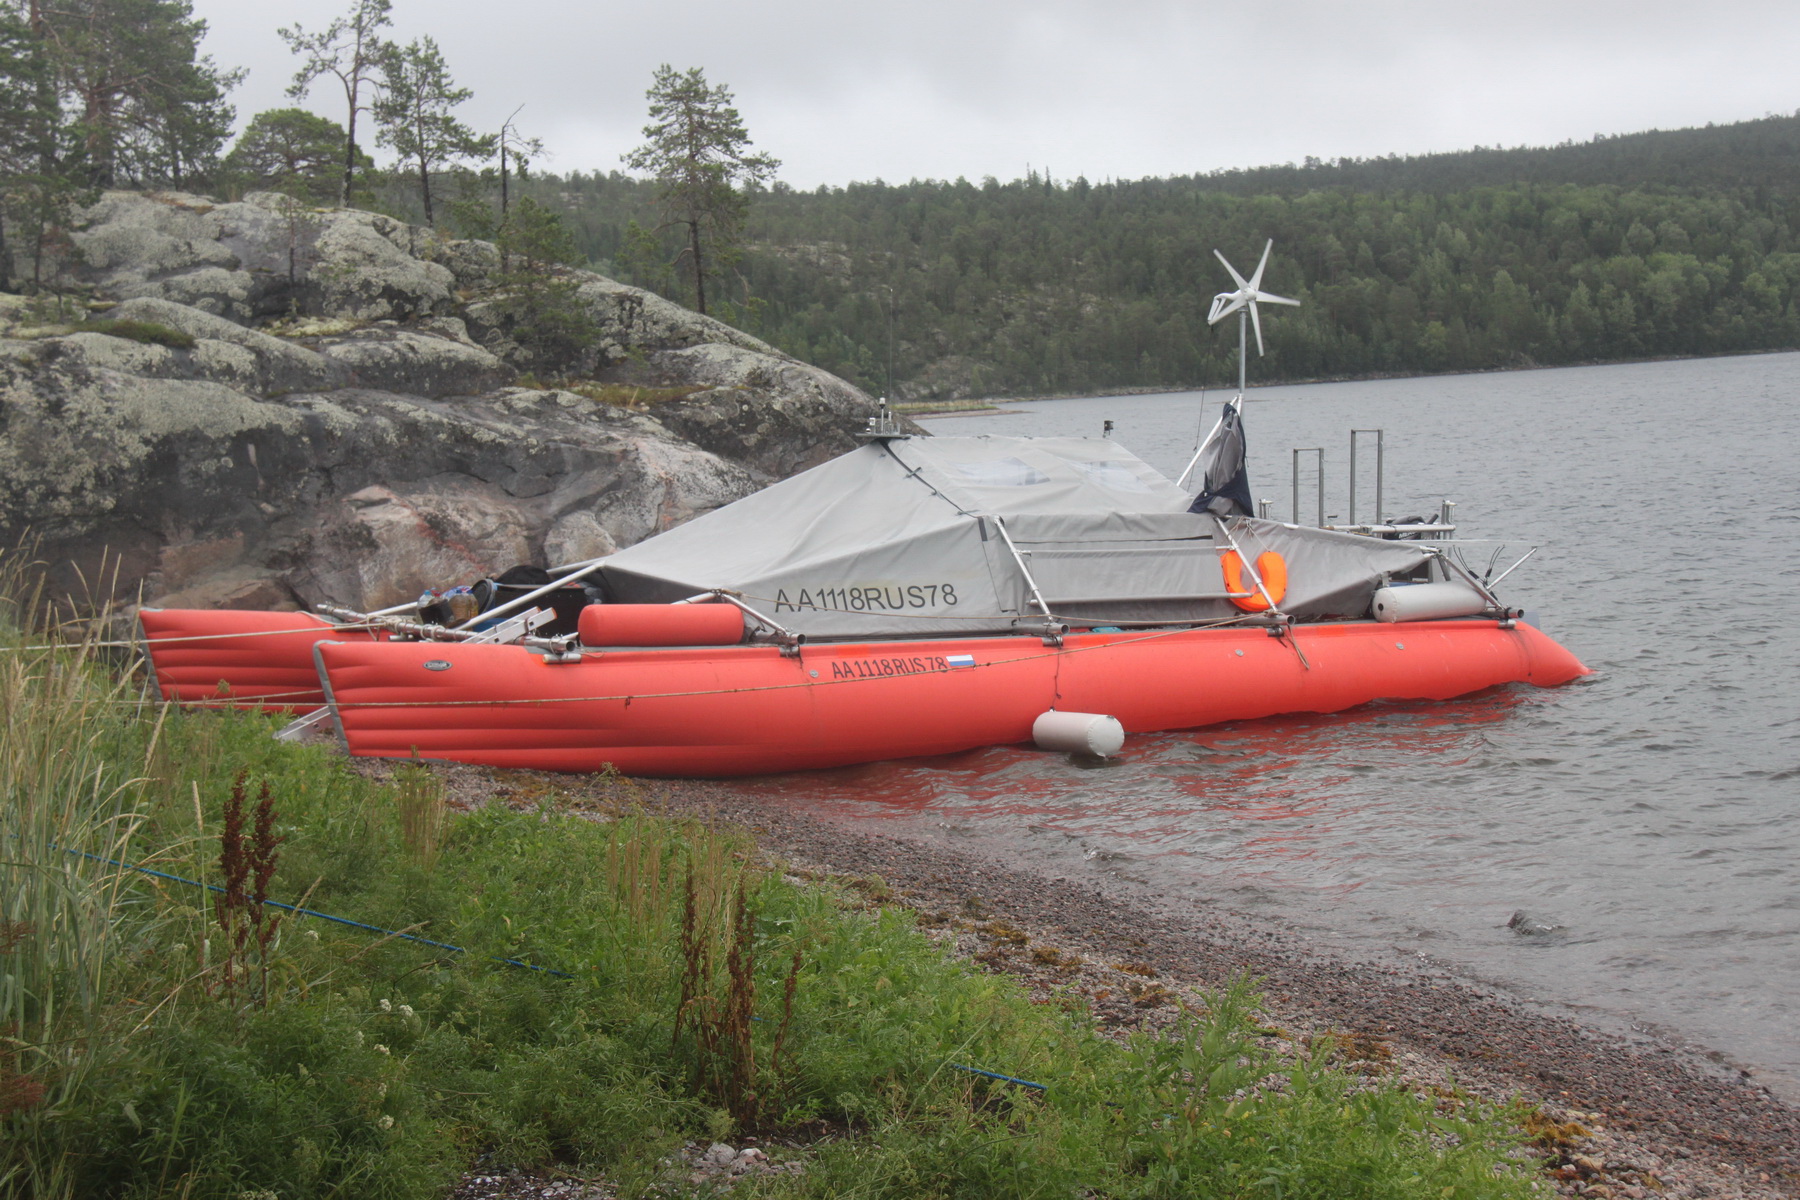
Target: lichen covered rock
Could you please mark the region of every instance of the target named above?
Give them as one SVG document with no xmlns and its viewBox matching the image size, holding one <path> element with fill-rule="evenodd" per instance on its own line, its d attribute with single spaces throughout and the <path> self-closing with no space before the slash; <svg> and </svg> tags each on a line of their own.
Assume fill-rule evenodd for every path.
<svg viewBox="0 0 1800 1200">
<path fill-rule="evenodd" d="M 433 397 L 481 393 L 512 383 L 518 373 L 489 351 L 457 339 L 446 331 L 401 328 L 387 321 L 376 326 L 321 340 L 318 350 L 326 359 L 345 368 L 355 385 Z"/>
<path fill-rule="evenodd" d="M 499 255 L 487 243 L 454 241 L 375 213 L 312 208 L 266 192 L 226 205 L 189 195 L 108 192 L 77 235 L 91 297 L 114 302 L 90 328 L 23 328 L 25 302 L 0 296 L 0 444 L 0 534 L 36 534 L 63 587 L 99 577 L 103 558 L 122 595 L 178 605 L 272 607 L 329 601 L 376 608 L 525 562 L 549 565 L 601 556 L 738 498 L 779 477 L 848 449 L 874 406 L 861 392 L 730 327 L 655 296 L 585 272 L 567 274 L 598 335 L 583 364 L 589 384 L 639 383 L 685 397 L 636 411 L 595 400 L 605 387 L 523 386 L 490 302 Z"/>
</svg>

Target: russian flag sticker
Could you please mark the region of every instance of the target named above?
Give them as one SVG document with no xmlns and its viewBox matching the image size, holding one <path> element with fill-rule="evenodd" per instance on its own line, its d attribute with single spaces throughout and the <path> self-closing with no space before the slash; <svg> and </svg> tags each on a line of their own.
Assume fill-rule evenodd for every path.
<svg viewBox="0 0 1800 1200">
<path fill-rule="evenodd" d="M 975 666 L 975 660 L 973 655 L 963 654 L 946 655 L 946 663 L 951 668 L 967 668 Z"/>
</svg>

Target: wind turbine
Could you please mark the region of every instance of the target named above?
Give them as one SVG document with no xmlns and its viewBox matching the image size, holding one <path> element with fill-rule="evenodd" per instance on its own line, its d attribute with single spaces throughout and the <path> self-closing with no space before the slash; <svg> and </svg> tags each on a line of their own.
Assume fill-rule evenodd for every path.
<svg viewBox="0 0 1800 1200">
<path fill-rule="evenodd" d="M 1260 290 L 1261 282 L 1272 248 L 1272 239 L 1269 239 L 1253 276 L 1247 282 L 1216 248 L 1214 252 L 1238 286 L 1238 291 L 1215 294 L 1208 317 L 1208 325 L 1214 325 L 1235 311 L 1239 316 L 1239 382 L 1238 393 L 1240 400 L 1246 390 L 1246 345 L 1245 314 L 1255 327 L 1259 355 L 1265 354 L 1257 304 L 1263 302 L 1298 306 L 1300 301 L 1279 296 Z"/>
<path fill-rule="evenodd" d="M 1262 291 L 1260 285 L 1273 246 L 1269 238 L 1254 274 L 1247 282 L 1216 248 L 1214 252 L 1238 286 L 1238 291 L 1215 294 L 1208 316 L 1208 325 L 1214 325 L 1235 311 L 1239 317 L 1239 383 L 1237 395 L 1226 404 L 1212 431 L 1197 447 L 1193 458 L 1178 480 L 1178 486 L 1183 486 L 1204 455 L 1209 457 L 1209 462 L 1231 458 L 1236 464 L 1235 470 L 1241 471 L 1243 450 L 1241 427 L 1236 423 L 1246 388 L 1246 314 L 1255 327 L 1259 355 L 1264 353 L 1258 304 L 1264 302 L 1298 306 L 1300 301 Z M 1235 472 L 1226 470 L 1219 483 Z M 1202 478 L 1220 473 L 1209 469 Z"/>
</svg>

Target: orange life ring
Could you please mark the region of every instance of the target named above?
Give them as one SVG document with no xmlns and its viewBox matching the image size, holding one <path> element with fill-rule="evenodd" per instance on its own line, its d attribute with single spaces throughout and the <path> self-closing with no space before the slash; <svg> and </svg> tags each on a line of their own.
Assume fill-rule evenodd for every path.
<svg viewBox="0 0 1800 1200">
<path fill-rule="evenodd" d="M 1278 605 L 1285 596 L 1287 585 L 1287 568 L 1284 557 L 1273 551 L 1265 551 L 1257 557 L 1255 569 L 1269 598 L 1265 597 L 1246 576 L 1245 562 L 1236 550 L 1228 550 L 1221 556 L 1221 568 L 1226 590 L 1232 593 L 1251 592 L 1250 596 L 1232 596 L 1231 603 L 1245 612 L 1262 612 L 1271 608 L 1270 598 Z"/>
</svg>

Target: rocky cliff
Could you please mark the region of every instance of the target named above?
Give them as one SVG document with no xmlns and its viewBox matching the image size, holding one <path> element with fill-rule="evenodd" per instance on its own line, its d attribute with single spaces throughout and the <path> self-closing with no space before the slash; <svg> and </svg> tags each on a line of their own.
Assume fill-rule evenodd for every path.
<svg viewBox="0 0 1800 1200">
<path fill-rule="evenodd" d="M 107 573 L 109 590 L 168 606 L 286 607 L 325 600 L 373 609 L 520 563 L 551 565 L 605 554 L 849 449 L 875 405 L 864 393 L 745 334 L 653 295 L 586 272 L 564 276 L 600 336 L 568 363 L 522 348 L 496 300 L 499 256 L 489 243 L 451 240 L 375 213 L 305 208 L 272 193 L 220 205 L 192 195 L 108 193 L 74 236 L 84 320 L 57 319 L 19 297 L 0 296 L 0 534 L 34 534 L 63 588 Z"/>
</svg>

